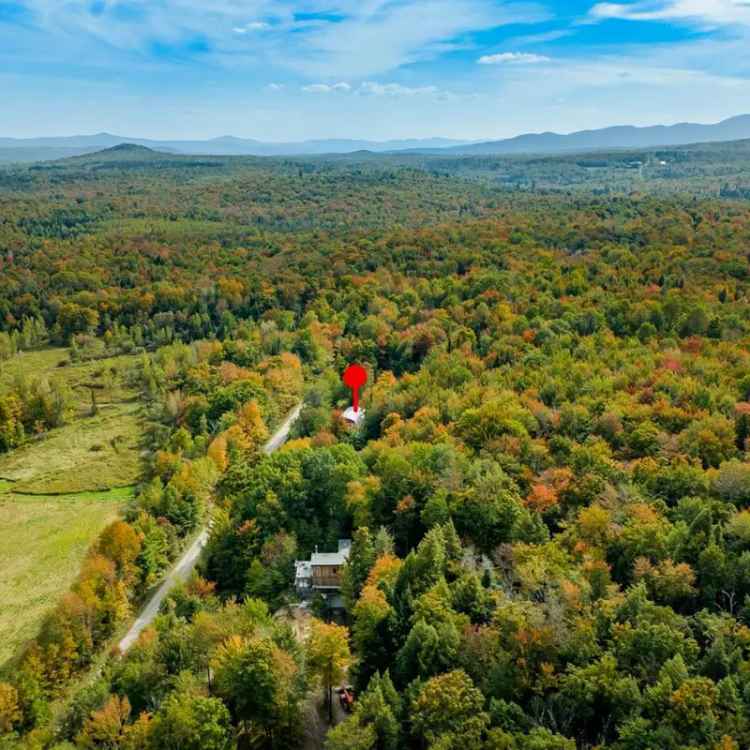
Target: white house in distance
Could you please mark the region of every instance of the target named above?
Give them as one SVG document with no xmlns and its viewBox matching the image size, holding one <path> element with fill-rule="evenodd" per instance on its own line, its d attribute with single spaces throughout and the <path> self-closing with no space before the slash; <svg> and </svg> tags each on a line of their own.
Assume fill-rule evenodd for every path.
<svg viewBox="0 0 750 750">
<path fill-rule="evenodd" d="M 327 594 L 337 593 L 341 587 L 341 576 L 349 556 L 351 548 L 351 539 L 340 539 L 338 543 L 338 551 L 333 553 L 323 553 L 316 551 L 311 556 L 310 560 L 295 561 L 295 589 L 300 596 L 308 597 L 316 593 Z"/>
<path fill-rule="evenodd" d="M 354 426 L 359 426 L 363 420 L 365 415 L 365 411 L 361 408 L 355 411 L 353 407 L 349 407 L 342 415 L 342 419 L 348 423 Z"/>
</svg>

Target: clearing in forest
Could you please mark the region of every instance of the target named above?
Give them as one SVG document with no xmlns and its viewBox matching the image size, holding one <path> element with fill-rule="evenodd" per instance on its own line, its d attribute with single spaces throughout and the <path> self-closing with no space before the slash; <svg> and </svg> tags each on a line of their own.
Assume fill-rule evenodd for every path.
<svg viewBox="0 0 750 750">
<path fill-rule="evenodd" d="M 34 636 L 45 615 L 52 609 L 77 576 L 86 553 L 103 528 L 117 517 L 122 506 L 133 493 L 132 488 L 59 496 L 26 496 L 3 492 L 0 485 L 0 571 L 0 602 L 0 666 L 10 659 L 24 643 Z"/>
<path fill-rule="evenodd" d="M 133 493 L 141 471 L 142 416 L 137 391 L 131 382 L 135 357 L 122 356 L 79 363 L 71 362 L 67 348 L 51 348 L 33 352 L 25 352 L 0 365 L 0 394 L 17 387 L 22 378 L 28 382 L 41 379 L 58 380 L 69 388 L 70 409 L 66 424 L 33 438 L 12 452 L 0 455 L 0 602 L 6 603 L 0 609 L 0 665 L 8 661 L 28 639 L 34 636 L 43 619 L 76 578 L 88 549 L 108 523 L 116 518 Z"/>
</svg>

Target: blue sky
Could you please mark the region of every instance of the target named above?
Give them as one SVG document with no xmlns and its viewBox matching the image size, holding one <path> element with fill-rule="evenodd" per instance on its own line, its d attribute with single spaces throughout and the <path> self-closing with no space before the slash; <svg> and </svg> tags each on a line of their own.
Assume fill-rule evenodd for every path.
<svg viewBox="0 0 750 750">
<path fill-rule="evenodd" d="M 227 134 L 273 141 L 328 137 L 389 138 L 438 136 L 471 139 L 505 137 L 528 131 L 554 130 L 560 132 L 618 124 L 672 123 L 685 120 L 707 122 L 750 111 L 750 0 L 642 0 L 618 3 L 569 0 L 210 0 L 0 0 L 0 89 L 4 92 L 0 136 L 26 137 L 107 131 L 134 137 L 205 138 Z"/>
</svg>

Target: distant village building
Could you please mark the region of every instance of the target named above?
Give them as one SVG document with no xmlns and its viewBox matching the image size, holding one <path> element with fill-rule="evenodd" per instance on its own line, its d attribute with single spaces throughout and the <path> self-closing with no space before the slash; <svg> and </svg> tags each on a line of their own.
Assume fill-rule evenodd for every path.
<svg viewBox="0 0 750 750">
<path fill-rule="evenodd" d="M 296 561 L 295 566 L 295 589 L 300 596 L 309 597 L 317 593 L 326 594 L 334 594 L 340 592 L 343 569 L 349 557 L 351 546 L 351 540 L 343 539 L 338 541 L 338 551 L 331 553 L 322 553 L 317 551 L 311 555 L 310 560 Z"/>
</svg>

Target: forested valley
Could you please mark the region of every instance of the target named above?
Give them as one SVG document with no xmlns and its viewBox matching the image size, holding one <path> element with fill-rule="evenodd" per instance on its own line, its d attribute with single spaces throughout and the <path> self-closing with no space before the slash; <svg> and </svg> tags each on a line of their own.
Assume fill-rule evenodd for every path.
<svg viewBox="0 0 750 750">
<path fill-rule="evenodd" d="M 114 362 L 143 415 L 138 484 L 120 515 L 93 539 L 75 581 L 44 617 L 37 634 L 0 668 L 0 748 L 191 750 L 318 748 L 329 750 L 736 750 L 750 746 L 750 208 L 746 143 L 640 154 L 505 160 L 359 156 L 326 160 L 175 157 L 129 146 L 54 163 L 0 169 L 0 458 L 28 449 L 75 419 L 65 373 L 77 363 Z M 116 639 L 178 555 L 210 518 L 210 537 L 196 575 L 169 595 L 160 615 L 125 656 L 115 652 Z M 341 587 L 344 610 L 336 617 L 316 598 L 300 625 L 294 562 L 353 540 Z M 354 429 L 340 418 L 351 397 L 340 376 L 351 362 L 367 368 L 363 423 Z M 304 405 L 287 444 L 269 456 L 260 447 L 299 402 Z M 23 363 L 50 346 L 68 352 L 55 377 L 42 376 Z M 354 707 L 327 727 L 331 687 L 353 686 Z M 90 405 L 75 416 L 83 422 L 97 415 L 96 387 Z"/>
</svg>

